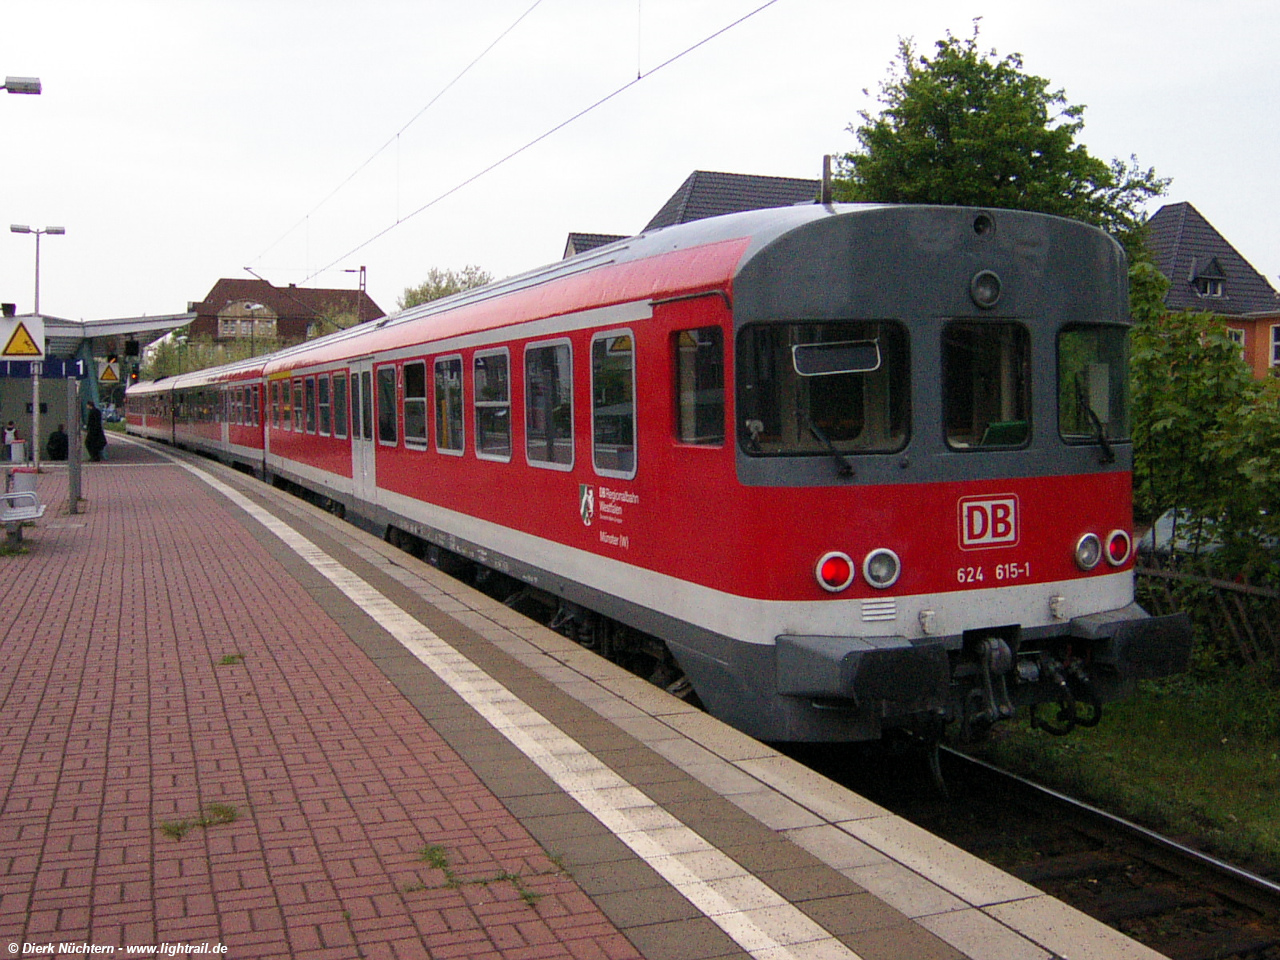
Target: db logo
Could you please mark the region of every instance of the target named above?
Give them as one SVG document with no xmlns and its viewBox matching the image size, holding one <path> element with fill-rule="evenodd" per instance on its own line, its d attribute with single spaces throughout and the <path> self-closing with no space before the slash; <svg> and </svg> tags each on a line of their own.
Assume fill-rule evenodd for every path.
<svg viewBox="0 0 1280 960">
<path fill-rule="evenodd" d="M 959 500 L 960 547 L 967 550 L 1016 545 L 1019 539 L 1018 516 L 1018 499 L 1013 495 L 992 497 L 967 497 Z"/>
</svg>

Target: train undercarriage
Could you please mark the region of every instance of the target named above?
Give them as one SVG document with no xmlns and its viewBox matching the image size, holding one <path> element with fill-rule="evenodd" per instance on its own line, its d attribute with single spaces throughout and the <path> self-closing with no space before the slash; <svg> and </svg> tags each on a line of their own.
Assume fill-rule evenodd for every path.
<svg viewBox="0 0 1280 960">
<path fill-rule="evenodd" d="M 790 700 L 803 712 L 857 718 L 850 740 L 900 736 L 930 747 L 943 740 L 972 742 L 984 739 L 995 725 L 1027 707 L 1032 724 L 1056 736 L 1098 724 L 1105 704 L 1128 694 L 1135 680 L 1184 670 L 1190 647 L 1190 630 L 1180 618 L 1150 618 L 1137 606 L 1071 622 L 1068 632 L 1048 636 L 1014 626 L 979 630 L 925 644 L 896 643 L 880 648 L 845 638 L 779 637 L 770 681 L 775 700 Z M 385 528 L 387 541 L 686 701 L 702 706 L 695 677 L 685 673 L 667 641 L 570 599 L 533 585 L 394 526 Z M 776 739 L 825 739 L 804 734 Z"/>
</svg>

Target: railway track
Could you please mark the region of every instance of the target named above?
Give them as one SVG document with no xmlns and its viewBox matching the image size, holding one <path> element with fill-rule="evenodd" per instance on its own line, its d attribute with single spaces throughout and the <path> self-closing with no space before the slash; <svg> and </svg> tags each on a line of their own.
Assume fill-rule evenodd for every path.
<svg viewBox="0 0 1280 960">
<path fill-rule="evenodd" d="M 916 755 L 916 778 L 902 773 L 913 761 L 874 744 L 794 744 L 784 749 L 817 771 L 1175 960 L 1280 960 L 1280 884 L 1221 861 L 1130 822 L 955 751 L 944 749 L 939 759 L 950 797 L 940 796 L 922 752 Z M 398 535 L 391 541 L 521 609 L 523 593 L 485 577 L 467 577 L 471 567 L 460 558 L 451 568 L 410 536 Z M 545 622 L 545 618 L 527 609 L 525 613 Z"/>
<path fill-rule="evenodd" d="M 944 749 L 941 762 L 951 797 L 938 796 L 921 761 L 919 778 L 902 777 L 902 758 L 860 750 L 821 751 L 808 747 L 800 759 L 885 807 L 1175 960 L 1280 960 L 1280 883 L 1224 862 L 1133 823 L 956 752 Z"/>
</svg>

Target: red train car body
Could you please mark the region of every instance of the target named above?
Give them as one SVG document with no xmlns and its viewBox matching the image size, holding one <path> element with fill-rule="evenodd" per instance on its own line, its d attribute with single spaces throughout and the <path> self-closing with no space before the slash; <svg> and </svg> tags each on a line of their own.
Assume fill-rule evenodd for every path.
<svg viewBox="0 0 1280 960">
<path fill-rule="evenodd" d="M 909 206 L 817 205 L 740 214 L 671 227 L 240 365 L 131 388 L 129 429 L 214 453 L 310 491 L 392 538 L 420 545 L 436 563 L 472 563 L 554 607 L 557 627 L 664 683 L 680 672 L 710 711 L 753 735 L 774 741 L 877 738 L 886 727 L 934 728 L 953 720 L 973 734 L 1024 705 L 1050 705 L 1050 728 L 1094 722 L 1103 702 L 1124 695 L 1135 679 L 1180 670 L 1190 649 L 1184 617 L 1150 618 L 1133 601 L 1125 258 L 1105 234 L 1071 221 L 1021 212 Z"/>
</svg>

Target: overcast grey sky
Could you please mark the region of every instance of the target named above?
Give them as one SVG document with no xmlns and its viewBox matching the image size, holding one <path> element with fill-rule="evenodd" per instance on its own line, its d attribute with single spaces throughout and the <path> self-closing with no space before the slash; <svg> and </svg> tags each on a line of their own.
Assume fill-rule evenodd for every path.
<svg viewBox="0 0 1280 960">
<path fill-rule="evenodd" d="M 182 312 L 220 277 L 247 277 L 246 265 L 275 284 L 355 287 L 354 268 L 367 265 L 369 292 L 386 311 L 431 268 L 477 264 L 503 277 L 559 258 L 568 232 L 636 233 L 693 169 L 817 178 L 823 154 L 848 151 L 856 142 L 846 128 L 873 100 L 904 36 L 926 51 L 948 30 L 965 37 L 982 16 L 981 46 L 1024 56 L 1025 67 L 1087 106 L 1082 142 L 1103 160 L 1132 155 L 1174 181 L 1166 201 L 1191 201 L 1274 286 L 1280 286 L 1280 186 L 1275 175 L 1280 115 L 1280 5 L 1273 0 L 1078 0 L 1071 4 L 1013 0 L 780 0 L 668 66 L 658 65 L 762 5 L 763 0 L 181 0 L 5 0 L 0 6 L 0 75 L 41 77 L 42 96 L 0 96 L 0 299 L 32 309 L 34 238 L 8 233 L 10 223 L 66 226 L 67 235 L 41 241 L 41 306 L 46 314 L 84 320 Z M 647 75 L 603 105 L 436 203 L 471 177 L 637 77 Z M 424 113 L 423 108 L 510 27 L 509 32 Z"/>
</svg>

